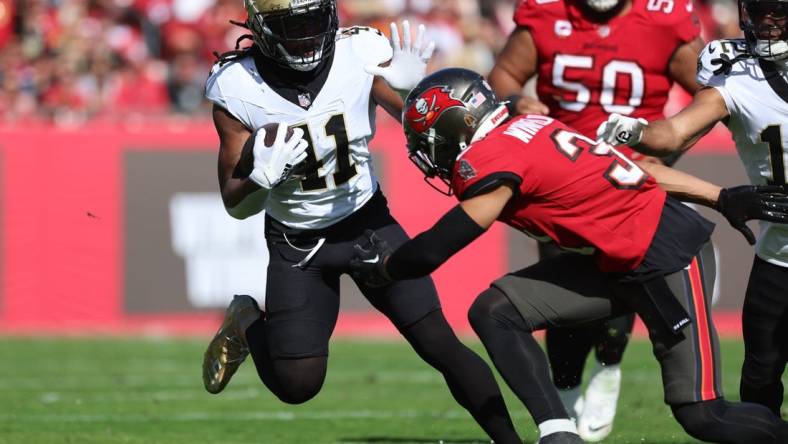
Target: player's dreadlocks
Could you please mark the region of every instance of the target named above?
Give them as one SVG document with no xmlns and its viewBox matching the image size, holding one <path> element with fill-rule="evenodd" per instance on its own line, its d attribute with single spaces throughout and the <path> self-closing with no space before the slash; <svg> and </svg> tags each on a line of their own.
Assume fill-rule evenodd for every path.
<svg viewBox="0 0 788 444">
<path fill-rule="evenodd" d="M 245 57 L 255 51 L 258 51 L 257 45 L 253 44 L 251 46 L 240 48 L 240 44 L 245 40 L 253 40 L 253 34 L 244 34 L 237 39 L 235 45 L 234 50 L 227 51 L 221 54 L 215 51 L 213 53 L 220 67 L 227 63 L 237 59 Z M 248 30 L 249 28 L 247 23 L 230 20 L 230 23 Z"/>
</svg>

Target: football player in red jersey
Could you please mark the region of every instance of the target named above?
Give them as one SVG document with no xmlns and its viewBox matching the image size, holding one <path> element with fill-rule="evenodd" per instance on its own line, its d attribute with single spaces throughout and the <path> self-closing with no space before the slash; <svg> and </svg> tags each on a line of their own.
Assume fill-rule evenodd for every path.
<svg viewBox="0 0 788 444">
<path fill-rule="evenodd" d="M 677 82 L 690 94 L 700 88 L 695 79 L 696 59 L 703 46 L 697 21 L 692 12 L 692 3 L 686 0 L 522 0 L 515 13 L 516 29 L 510 36 L 489 77 L 490 83 L 498 96 L 514 99 L 514 108 L 518 113 L 547 114 L 564 122 L 589 137 L 594 137 L 597 126 L 613 113 L 652 119 L 663 116 L 663 109 L 673 82 Z M 537 73 L 537 99 L 518 97 L 526 81 Z"/>
<path fill-rule="evenodd" d="M 699 87 L 695 80 L 695 61 L 702 46 L 697 22 L 692 13 L 692 3 L 687 0 L 526 0 L 519 3 L 514 19 L 517 25 L 490 75 L 490 82 L 498 97 L 509 97 L 511 114 L 529 113 L 550 115 L 571 126 L 587 137 L 594 138 L 596 128 L 611 112 L 637 117 L 662 116 L 670 87 L 676 82 L 692 95 Z M 634 322 L 633 314 L 588 327 L 557 329 L 547 328 L 546 343 L 554 381 L 566 406 L 577 419 L 580 433 L 585 440 L 595 442 L 604 439 L 612 430 L 621 379 L 620 363 Z M 585 393 L 581 392 L 582 374 L 587 355 L 594 348 L 597 362 Z M 537 73 L 537 98 L 520 96 L 524 83 Z M 551 243 L 539 243 L 540 258 L 549 258 L 562 252 Z M 643 157 L 625 147 L 623 152 L 633 158 Z"/>
<path fill-rule="evenodd" d="M 661 165 L 648 164 L 648 173 L 606 143 L 598 143 L 550 117 L 529 114 L 506 121 L 509 113 L 480 75 L 464 69 L 445 69 L 422 79 L 405 101 L 403 120 L 411 160 L 429 177 L 442 179 L 461 202 L 429 229 L 391 251 L 383 240 L 370 231 L 368 245 L 358 245 L 350 268 L 355 277 L 371 286 L 427 275 L 482 234 L 496 219 L 530 235 L 552 238 L 558 245 L 586 253 L 553 257 L 498 279 L 472 303 L 468 317 L 502 376 L 531 413 L 540 430 L 540 444 L 571 444 L 582 443 L 550 379 L 546 358 L 531 333 L 547 326 L 570 326 L 636 311 L 647 325 L 656 358 L 661 364 L 665 398 L 677 420 L 691 436 L 709 442 L 740 444 L 788 442 L 788 425 L 762 405 L 726 402 L 721 395 L 718 344 L 708 309 L 715 262 L 709 240 L 714 225 L 665 192 L 720 210 L 736 227 L 753 218 L 788 222 L 788 196 L 776 193 L 771 187 L 744 186 L 725 189 Z"/>
</svg>

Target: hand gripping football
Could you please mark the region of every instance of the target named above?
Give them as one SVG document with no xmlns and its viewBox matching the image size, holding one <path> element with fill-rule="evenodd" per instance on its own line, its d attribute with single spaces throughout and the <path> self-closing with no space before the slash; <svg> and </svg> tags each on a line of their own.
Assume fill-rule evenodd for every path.
<svg viewBox="0 0 788 444">
<path fill-rule="evenodd" d="M 235 177 L 248 177 L 251 173 L 254 167 L 254 148 L 258 132 L 264 129 L 265 133 L 263 141 L 266 147 L 270 147 L 274 144 L 277 133 L 278 126 L 278 122 L 272 122 L 264 125 L 249 136 L 243 146 L 241 156 L 235 170 Z M 284 140 L 289 140 L 294 133 L 292 128 L 287 127 L 287 132 Z"/>
</svg>

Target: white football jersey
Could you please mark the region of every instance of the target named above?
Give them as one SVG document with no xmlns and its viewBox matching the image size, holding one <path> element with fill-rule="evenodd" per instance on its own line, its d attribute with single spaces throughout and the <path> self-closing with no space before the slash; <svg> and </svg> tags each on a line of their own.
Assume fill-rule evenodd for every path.
<svg viewBox="0 0 788 444">
<path fill-rule="evenodd" d="M 317 229 L 329 226 L 348 216 L 366 203 L 377 190 L 377 180 L 373 172 L 368 145 L 375 132 L 375 104 L 371 97 L 373 76 L 364 71 L 364 66 L 390 59 L 392 50 L 388 39 L 375 29 L 359 27 L 338 30 L 334 52 L 334 58 L 324 85 L 307 110 L 282 97 L 262 80 L 251 55 L 214 67 L 206 83 L 206 98 L 225 109 L 252 131 L 272 122 L 283 122 L 292 127 L 301 127 L 310 146 L 308 150 L 309 159 L 321 162 L 317 172 L 299 180 L 290 180 L 272 189 L 265 206 L 268 215 L 290 227 L 300 229 Z"/>
<path fill-rule="evenodd" d="M 752 184 L 770 184 L 785 185 L 788 174 L 788 108 L 788 83 L 782 73 L 763 69 L 761 60 L 750 58 L 738 61 L 732 65 L 730 73 L 713 74 L 720 65 L 711 63 L 725 53 L 731 60 L 748 49 L 745 39 L 714 40 L 705 46 L 699 57 L 697 79 L 700 84 L 714 87 L 724 99 L 730 115 L 727 125 L 735 142 L 737 150 Z M 760 258 L 776 265 L 788 267 L 788 225 L 762 222 L 760 235 L 755 249 Z"/>
</svg>

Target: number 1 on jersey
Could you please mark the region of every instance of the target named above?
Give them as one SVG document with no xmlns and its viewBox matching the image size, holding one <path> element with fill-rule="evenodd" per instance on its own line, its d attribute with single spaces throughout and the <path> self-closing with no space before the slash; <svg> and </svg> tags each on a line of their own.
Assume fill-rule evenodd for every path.
<svg viewBox="0 0 788 444">
<path fill-rule="evenodd" d="M 780 125 L 772 125 L 767 127 L 761 132 L 760 137 L 761 141 L 767 143 L 769 147 L 770 162 L 772 173 L 772 179 L 768 183 L 771 185 L 785 185 L 787 175 L 784 162 L 784 151 L 782 143 L 781 129 Z"/>
<path fill-rule="evenodd" d="M 334 138 L 336 147 L 336 171 L 333 175 L 334 186 L 340 186 L 348 181 L 358 173 L 350 158 L 349 143 L 344 116 L 340 113 L 329 118 L 324 127 L 326 135 Z M 305 161 L 307 165 L 312 165 L 311 171 L 301 182 L 302 191 L 313 191 L 329 188 L 325 176 L 319 176 L 319 170 L 324 164 L 323 159 L 318 160 L 316 154 L 314 147 L 315 143 L 307 125 L 296 126 L 304 131 L 304 138 L 309 144 L 307 151 L 307 158 Z"/>
</svg>

